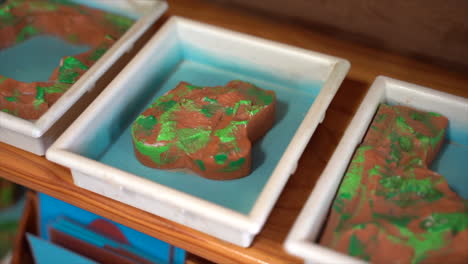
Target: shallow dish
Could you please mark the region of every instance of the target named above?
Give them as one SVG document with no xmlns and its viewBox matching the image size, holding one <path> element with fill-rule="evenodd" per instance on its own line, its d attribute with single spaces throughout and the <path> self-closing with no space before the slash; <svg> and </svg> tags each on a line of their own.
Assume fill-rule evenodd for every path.
<svg viewBox="0 0 468 264">
<path fill-rule="evenodd" d="M 44 155 L 47 149 L 66 127 L 71 122 L 70 118 L 72 115 L 68 111 L 77 101 L 94 88 L 96 83 L 110 68 L 121 56 L 131 49 L 134 44 L 153 23 L 164 13 L 167 8 L 167 3 L 160 1 L 129 1 L 125 0 L 107 1 L 85 0 L 74 0 L 74 2 L 128 16 L 137 19 L 133 25 L 76 83 L 45 113 L 38 120 L 26 120 L 0 111 L 0 141 L 31 152 L 38 155 Z M 86 105 L 81 104 L 73 111 L 81 112 Z"/>
<path fill-rule="evenodd" d="M 294 171 L 299 158 L 318 124 L 324 118 L 325 112 L 349 68 L 349 63 L 341 59 L 257 38 L 173 16 L 159 31 L 85 112 L 46 153 L 48 159 L 71 168 L 75 183 L 82 187 L 193 228 L 241 246 L 249 246 L 255 235 L 259 232 L 288 178 Z M 240 79 L 251 82 L 262 88 L 276 91 L 278 99 L 275 125 L 253 148 L 253 170 L 249 176 L 237 180 L 215 181 L 184 173 L 151 169 L 140 164 L 134 156 L 130 131 L 130 124 L 152 101 L 174 87 L 180 80 L 201 86 L 222 85 L 233 79 Z"/>
<path fill-rule="evenodd" d="M 285 243 L 286 250 L 292 254 L 303 258 L 308 263 L 366 263 L 361 260 L 340 253 L 318 244 L 319 234 L 327 219 L 330 206 L 340 185 L 341 181 L 356 148 L 361 142 L 375 114 L 380 103 L 387 103 L 393 105 L 403 105 L 413 107 L 420 110 L 435 112 L 446 116 L 449 120 L 449 126 L 445 142 L 435 161 L 434 160 L 430 168 L 445 176 L 450 186 L 466 199 L 468 198 L 468 183 L 467 178 L 468 165 L 467 161 L 468 153 L 468 99 L 460 97 L 386 77 L 380 76 L 375 81 L 365 97 L 324 170 L 291 230 Z"/>
</svg>

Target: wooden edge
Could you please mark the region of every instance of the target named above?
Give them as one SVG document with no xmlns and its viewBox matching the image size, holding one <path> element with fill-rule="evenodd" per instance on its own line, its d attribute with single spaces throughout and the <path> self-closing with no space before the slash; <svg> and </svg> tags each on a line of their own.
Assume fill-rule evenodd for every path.
<svg viewBox="0 0 468 264">
<path fill-rule="evenodd" d="M 32 191 L 28 191 L 26 194 L 26 200 L 18 230 L 13 248 L 13 252 L 11 262 L 13 264 L 34 263 L 31 251 L 25 234 L 29 233 L 37 235 L 39 230 L 38 223 L 38 199 L 36 193 Z"/>
<path fill-rule="evenodd" d="M 188 252 L 187 251 L 186 256 L 185 264 L 214 264 L 214 262 L 212 262 L 194 254 Z"/>
</svg>

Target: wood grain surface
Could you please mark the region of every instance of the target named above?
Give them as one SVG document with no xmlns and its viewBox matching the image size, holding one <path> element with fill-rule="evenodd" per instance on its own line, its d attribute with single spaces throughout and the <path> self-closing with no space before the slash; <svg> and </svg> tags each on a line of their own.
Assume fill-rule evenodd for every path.
<svg viewBox="0 0 468 264">
<path fill-rule="evenodd" d="M 352 62 L 351 70 L 327 111 L 325 120 L 317 129 L 300 160 L 296 174 L 292 175 L 262 231 L 255 239 L 251 248 L 241 248 L 186 227 L 74 186 L 69 170 L 45 159 L 7 145 L 0 142 L 0 176 L 28 187 L 45 193 L 158 238 L 215 263 L 301 263 L 299 259 L 289 255 L 283 250 L 283 243 L 293 223 L 356 109 L 370 85 L 377 75 L 385 75 L 468 97 L 468 77 L 458 73 L 453 73 L 441 68 L 397 55 L 340 41 L 307 28 L 301 25 L 261 16 L 257 14 L 229 8 L 204 0 L 171 0 L 169 14 L 162 19 L 166 20 L 170 15 L 177 15 L 216 25 L 265 38 L 345 58 Z M 200 263 L 196 258 L 192 258 L 189 263 Z M 152 30 L 157 30 L 159 23 Z"/>
</svg>

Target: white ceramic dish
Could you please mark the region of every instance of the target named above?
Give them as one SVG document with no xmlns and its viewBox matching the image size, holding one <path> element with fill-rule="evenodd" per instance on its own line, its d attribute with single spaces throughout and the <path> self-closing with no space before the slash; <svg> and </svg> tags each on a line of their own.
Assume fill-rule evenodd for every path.
<svg viewBox="0 0 468 264">
<path fill-rule="evenodd" d="M 85 94 L 92 89 L 99 78 L 124 54 L 131 49 L 134 44 L 153 23 L 164 13 L 167 8 L 167 3 L 158 0 L 152 1 L 139 0 L 135 1 L 120 0 L 110 1 L 86 0 L 76 0 L 75 2 L 127 15 L 138 19 L 130 29 L 61 97 L 45 114 L 44 114 L 37 120 L 32 121 L 23 119 L 0 111 L 0 141 L 31 152 L 38 155 L 44 155 L 47 149 L 66 127 L 66 122 L 59 123 L 60 118 L 67 119 L 67 111 Z M 77 109 L 78 112 L 84 109 Z"/>
<path fill-rule="evenodd" d="M 318 124 L 323 120 L 326 110 L 349 68 L 349 63 L 341 59 L 257 38 L 173 16 L 159 31 L 84 113 L 57 141 L 46 154 L 48 159 L 71 168 L 75 184 L 84 188 L 169 219 L 241 246 L 249 246 L 255 235 L 259 232 L 286 182 L 295 169 L 298 160 Z M 261 141 L 255 144 L 253 152 L 253 172 L 248 177 L 229 181 L 215 181 L 188 174 L 149 169 L 137 162 L 134 156 L 129 130 L 130 124 L 153 99 L 163 94 L 182 80 L 198 85 L 207 86 L 219 85 L 238 78 L 253 82 L 263 88 L 276 90 L 279 100 L 277 107 L 277 120 L 275 125 Z"/>
<path fill-rule="evenodd" d="M 318 236 L 326 220 L 329 209 L 353 154 L 356 148 L 361 142 L 369 126 L 380 103 L 387 103 L 395 105 L 405 105 L 425 111 L 436 112 L 446 116 L 450 120 L 447 138 L 468 147 L 468 98 L 464 98 L 386 77 L 380 76 L 375 81 L 366 95 L 319 179 L 289 234 L 285 243 L 286 250 L 292 254 L 305 259 L 306 263 L 366 263 L 358 259 L 348 256 L 317 244 Z M 466 178 L 459 178 L 448 171 L 443 171 L 441 174 L 447 177 L 452 186 L 463 185 L 464 191 L 468 188 Z M 450 155 L 450 160 L 455 160 L 458 167 L 458 177 L 463 170 L 460 166 L 466 166 L 467 155 L 455 155 L 446 151 L 443 155 Z M 446 170 L 439 165 L 438 169 Z"/>
</svg>

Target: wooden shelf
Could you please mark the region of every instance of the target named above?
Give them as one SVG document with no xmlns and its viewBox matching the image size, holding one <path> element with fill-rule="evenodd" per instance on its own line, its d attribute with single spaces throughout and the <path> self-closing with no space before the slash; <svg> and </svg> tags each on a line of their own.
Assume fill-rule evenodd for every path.
<svg viewBox="0 0 468 264">
<path fill-rule="evenodd" d="M 186 257 L 186 259 L 185 264 L 214 264 L 214 263 L 198 256 L 190 253 L 188 253 Z"/>
<path fill-rule="evenodd" d="M 299 163 L 296 173 L 292 175 L 262 231 L 255 239 L 251 248 L 241 248 L 167 220 L 79 188 L 74 185 L 69 170 L 45 159 L 7 145 L 0 142 L 0 176 L 35 190 L 40 191 L 148 234 L 216 263 L 297 263 L 301 261 L 285 252 L 283 248 L 284 240 L 298 214 L 357 107 L 368 88 L 377 75 L 384 75 L 423 85 L 462 96 L 468 97 L 468 76 L 431 65 L 406 57 L 357 45 L 349 42 L 340 41 L 301 25 L 230 8 L 204 0 L 169 0 L 170 9 L 164 20 L 170 15 L 177 15 L 193 19 L 269 39 L 345 58 L 351 62 L 351 70 L 329 108 L 325 120 L 318 128 L 307 147 Z M 191 257 L 191 263 L 201 263 L 196 257 Z M 159 23 L 152 30 L 157 30 Z"/>
</svg>

